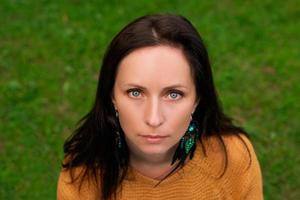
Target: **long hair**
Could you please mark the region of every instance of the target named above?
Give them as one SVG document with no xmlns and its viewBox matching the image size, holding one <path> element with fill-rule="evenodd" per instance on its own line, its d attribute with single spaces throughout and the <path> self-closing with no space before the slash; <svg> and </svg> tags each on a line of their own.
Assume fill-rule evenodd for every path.
<svg viewBox="0 0 300 200">
<path fill-rule="evenodd" d="M 124 57 L 136 49 L 150 46 L 167 45 L 177 47 L 182 49 L 185 56 L 190 65 L 196 89 L 197 99 L 200 101 L 192 117 L 199 123 L 199 130 L 201 134 L 200 141 L 204 138 L 214 135 L 219 138 L 224 148 L 225 154 L 227 154 L 224 142 L 221 136 L 227 134 L 233 134 L 237 135 L 241 133 L 247 135 L 245 131 L 241 128 L 233 125 L 232 120 L 223 113 L 220 103 L 218 100 L 213 80 L 211 66 L 209 60 L 207 51 L 203 41 L 199 34 L 192 24 L 185 17 L 174 15 L 146 15 L 135 20 L 122 29 L 112 40 L 104 56 L 99 77 L 95 102 L 91 109 L 79 122 L 78 127 L 66 141 L 64 145 L 65 160 L 63 167 L 73 173 L 74 168 L 78 166 L 84 166 L 85 171 L 75 178 L 80 178 L 81 182 L 86 178 L 92 178 L 97 184 L 101 199 L 108 199 L 116 197 L 117 190 L 125 177 L 129 166 L 129 157 L 128 148 L 125 143 L 120 151 L 117 146 L 115 131 L 119 128 L 119 124 L 118 120 L 115 116 L 115 112 L 112 100 L 112 92 L 115 81 L 117 69 L 119 64 Z M 124 133 L 121 134 L 124 140 Z"/>
</svg>

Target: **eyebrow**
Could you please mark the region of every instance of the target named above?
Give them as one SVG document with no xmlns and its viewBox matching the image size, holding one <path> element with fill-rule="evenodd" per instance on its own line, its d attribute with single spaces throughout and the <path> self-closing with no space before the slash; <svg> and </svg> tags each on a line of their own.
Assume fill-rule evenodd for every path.
<svg viewBox="0 0 300 200">
<path fill-rule="evenodd" d="M 163 90 L 167 90 L 175 88 L 183 88 L 188 89 L 187 87 L 181 84 L 173 84 L 175 85 L 171 85 L 163 88 Z M 135 87 L 140 88 L 144 90 L 146 90 L 148 89 L 138 84 L 132 83 L 127 83 L 129 84 L 125 84 L 125 86 Z"/>
</svg>

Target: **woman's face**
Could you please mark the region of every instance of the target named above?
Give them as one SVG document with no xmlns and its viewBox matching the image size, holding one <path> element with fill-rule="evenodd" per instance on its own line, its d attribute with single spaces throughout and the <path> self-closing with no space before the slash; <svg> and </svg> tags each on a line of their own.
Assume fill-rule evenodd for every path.
<svg viewBox="0 0 300 200">
<path fill-rule="evenodd" d="M 196 107 L 196 91 L 189 64 L 184 55 L 181 49 L 168 46 L 156 46 L 152 47 L 147 47 L 135 50 L 124 58 L 119 64 L 113 91 L 113 101 L 115 108 L 119 113 L 119 119 L 121 127 L 125 135 L 126 142 L 129 148 L 131 155 L 144 156 L 166 155 L 176 148 L 179 141 L 186 131 L 191 119 L 191 115 Z"/>
</svg>

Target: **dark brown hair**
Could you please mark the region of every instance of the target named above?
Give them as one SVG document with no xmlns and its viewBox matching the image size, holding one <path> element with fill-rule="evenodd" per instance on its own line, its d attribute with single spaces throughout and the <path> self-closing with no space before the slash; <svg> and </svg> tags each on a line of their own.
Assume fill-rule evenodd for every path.
<svg viewBox="0 0 300 200">
<path fill-rule="evenodd" d="M 200 141 L 205 137 L 216 135 L 222 143 L 226 155 L 226 148 L 221 136 L 227 134 L 247 134 L 243 129 L 234 125 L 229 117 L 224 114 L 218 100 L 213 81 L 212 73 L 207 51 L 203 41 L 194 26 L 184 17 L 175 15 L 146 15 L 135 20 L 122 29 L 114 38 L 111 42 L 104 56 L 99 79 L 95 102 L 90 112 L 81 119 L 78 127 L 74 132 L 67 140 L 64 145 L 65 161 L 63 167 L 70 170 L 71 174 L 73 170 L 76 166 L 84 166 L 84 172 L 80 174 L 81 183 L 87 177 L 92 179 L 97 183 L 101 199 L 109 199 L 115 197 L 118 187 L 122 182 L 127 173 L 129 162 L 129 157 L 128 148 L 125 143 L 120 151 L 117 147 L 115 130 L 120 127 L 117 118 L 116 118 L 111 96 L 116 76 L 117 69 L 120 62 L 124 57 L 136 49 L 149 46 L 166 45 L 174 46 L 182 49 L 190 65 L 193 77 L 195 83 L 197 96 L 199 103 L 193 115 L 193 119 L 198 122 L 201 136 Z M 120 136 L 124 137 L 123 132 Z"/>
</svg>

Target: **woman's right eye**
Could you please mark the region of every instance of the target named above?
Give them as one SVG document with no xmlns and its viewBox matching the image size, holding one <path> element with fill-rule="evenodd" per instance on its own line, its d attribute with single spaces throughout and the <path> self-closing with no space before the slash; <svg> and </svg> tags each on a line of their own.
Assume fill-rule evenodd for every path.
<svg viewBox="0 0 300 200">
<path fill-rule="evenodd" d="M 135 97 L 139 97 L 139 96 L 141 92 L 142 91 L 135 89 L 131 89 L 126 92 L 131 96 L 137 98 Z"/>
</svg>

